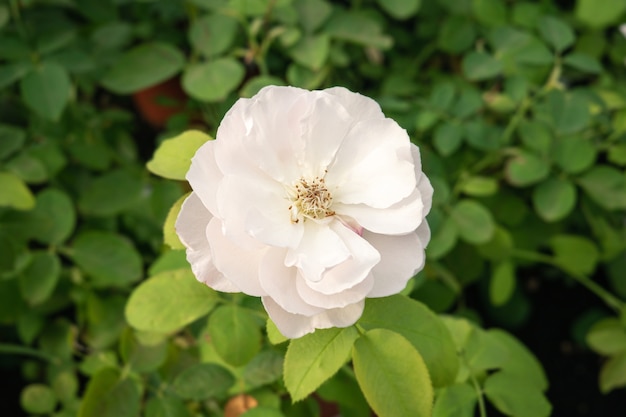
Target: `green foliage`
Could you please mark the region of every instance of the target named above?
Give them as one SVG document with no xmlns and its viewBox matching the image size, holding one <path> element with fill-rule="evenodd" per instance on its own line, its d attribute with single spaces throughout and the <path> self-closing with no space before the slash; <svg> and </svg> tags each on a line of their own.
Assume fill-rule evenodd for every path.
<svg viewBox="0 0 626 417">
<path fill-rule="evenodd" d="M 326 0 L 12 1 L 0 8 L 0 318 L 2 338 L 0 353 L 23 372 L 21 407 L 29 414 L 96 416 L 222 416 L 229 398 L 245 392 L 260 404 L 243 415 L 319 416 L 313 394 L 338 404 L 342 415 L 418 415 L 473 417 L 486 401 L 506 416 L 549 416 L 551 408 L 544 395 L 549 384 L 540 363 L 524 345 L 504 330 L 485 330 L 461 317 L 485 318 L 508 328 L 525 323 L 534 304 L 534 279 L 578 283 L 597 295 L 605 317 L 587 329 L 586 345 L 605 358 L 598 367 L 600 390 L 604 393 L 626 387 L 626 286 L 622 275 L 626 267 L 626 81 L 624 69 L 626 41 L 616 26 L 625 21 L 626 5 L 622 0 L 577 0 L 573 3 L 484 0 L 372 0 L 333 2 Z M 368 300 L 357 327 L 321 330 L 287 344 L 255 298 L 216 293 L 194 279 L 173 226 L 188 191 L 184 178 L 196 149 L 215 136 L 219 122 L 238 97 L 249 97 L 271 83 L 317 89 L 339 84 L 378 100 L 386 115 L 398 121 L 421 150 L 424 168 L 436 191 L 428 220 L 432 232 L 425 269 L 400 296 Z M 139 118 L 146 95 L 168 114 L 153 132 Z"/>
</svg>

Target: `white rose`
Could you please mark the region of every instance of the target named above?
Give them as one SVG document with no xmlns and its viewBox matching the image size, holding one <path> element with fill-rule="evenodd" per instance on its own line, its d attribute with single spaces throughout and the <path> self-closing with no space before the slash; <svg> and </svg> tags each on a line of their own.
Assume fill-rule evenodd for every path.
<svg viewBox="0 0 626 417">
<path fill-rule="evenodd" d="M 295 338 L 322 328 L 351 326 L 362 315 L 365 297 L 381 297 L 398 293 L 424 264 L 424 249 L 431 236 L 425 217 L 431 206 L 433 190 L 427 177 L 422 173 L 419 150 L 396 122 L 385 117 L 376 101 L 339 87 L 318 91 L 309 91 L 297 88 L 269 86 L 253 97 L 237 101 L 224 118 L 217 131 L 216 140 L 205 143 L 194 156 L 187 177 L 193 191 L 184 203 L 176 223 L 176 230 L 187 249 L 187 258 L 197 279 L 218 291 L 239 292 L 260 297 L 270 317 L 285 336 Z"/>
</svg>

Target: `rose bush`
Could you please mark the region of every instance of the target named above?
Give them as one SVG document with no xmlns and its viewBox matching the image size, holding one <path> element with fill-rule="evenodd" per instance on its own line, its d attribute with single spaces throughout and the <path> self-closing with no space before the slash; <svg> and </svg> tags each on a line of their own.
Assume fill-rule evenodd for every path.
<svg viewBox="0 0 626 417">
<path fill-rule="evenodd" d="M 419 150 L 395 121 L 386 118 L 375 101 L 340 87 L 317 91 L 309 91 L 297 88 L 269 86 L 250 99 L 240 99 L 226 115 L 217 131 L 216 140 L 205 143 L 194 156 L 187 177 L 193 191 L 183 205 L 176 223 L 177 232 L 187 250 L 187 257 L 198 280 L 219 291 L 244 293 L 261 297 L 265 308 L 281 332 L 287 337 L 296 338 L 320 328 L 350 326 L 362 315 L 365 297 L 382 297 L 400 292 L 415 273 L 423 268 L 425 247 L 431 237 L 428 225 L 424 219 L 431 206 L 433 190 L 427 177 L 422 173 Z"/>
</svg>

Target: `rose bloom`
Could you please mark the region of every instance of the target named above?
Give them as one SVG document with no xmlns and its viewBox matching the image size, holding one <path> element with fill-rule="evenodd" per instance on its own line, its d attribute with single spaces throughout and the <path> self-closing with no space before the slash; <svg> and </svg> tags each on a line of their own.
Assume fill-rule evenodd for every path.
<svg viewBox="0 0 626 417">
<path fill-rule="evenodd" d="M 259 296 L 270 317 L 284 336 L 294 339 L 320 328 L 346 327 L 355 323 L 362 314 L 365 297 L 382 297 L 398 293 L 424 264 L 424 249 L 431 236 L 425 217 L 431 207 L 433 188 L 421 169 L 420 152 L 397 122 L 385 117 L 376 101 L 339 87 L 314 92 L 292 87 L 268 86 L 250 99 L 239 99 L 225 116 L 217 131 L 216 140 L 205 143 L 196 153 L 186 176 L 193 190 L 184 203 L 176 222 L 176 230 L 186 249 L 187 258 L 197 279 L 215 290 Z"/>
</svg>

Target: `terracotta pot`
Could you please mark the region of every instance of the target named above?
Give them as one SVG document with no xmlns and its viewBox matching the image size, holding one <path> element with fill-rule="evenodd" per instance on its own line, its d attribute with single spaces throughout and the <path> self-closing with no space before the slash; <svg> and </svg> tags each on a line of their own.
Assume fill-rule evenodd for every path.
<svg viewBox="0 0 626 417">
<path fill-rule="evenodd" d="M 133 94 L 133 100 L 137 109 L 144 120 L 157 129 L 164 127 L 170 117 L 175 114 L 182 112 L 185 107 L 187 97 L 180 85 L 180 79 L 176 77 L 137 92 Z"/>
</svg>

